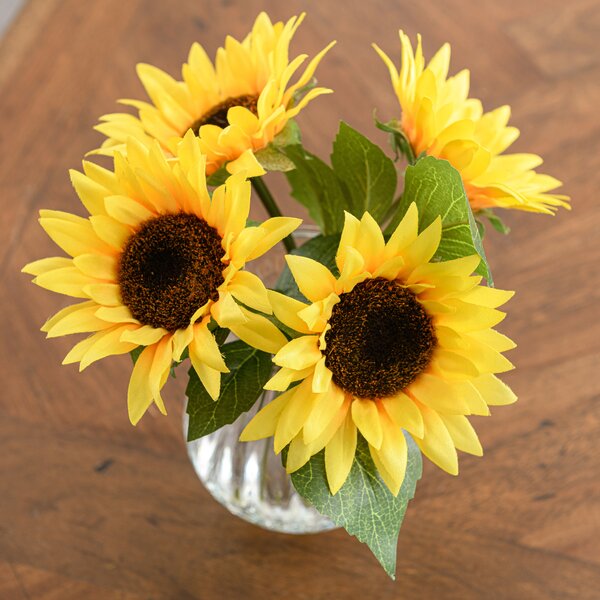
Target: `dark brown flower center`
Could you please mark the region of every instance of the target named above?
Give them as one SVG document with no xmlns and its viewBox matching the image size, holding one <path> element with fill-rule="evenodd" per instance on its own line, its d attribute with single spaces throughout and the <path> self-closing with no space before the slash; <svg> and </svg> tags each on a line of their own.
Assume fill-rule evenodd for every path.
<svg viewBox="0 0 600 600">
<path fill-rule="evenodd" d="M 393 396 L 409 385 L 429 364 L 436 341 L 433 325 L 430 317 L 412 292 L 393 281 L 376 277 L 357 284 L 352 291 L 340 295 L 340 302 L 334 306 L 329 322 L 332 328 L 325 335 L 326 347 L 323 352 L 326 358 L 326 366 L 332 371 L 334 383 L 346 391 L 358 397 L 372 399 Z"/>
<path fill-rule="evenodd" d="M 218 126 L 224 128 L 228 126 L 227 114 L 230 108 L 237 106 L 241 106 L 251 111 L 253 114 L 257 115 L 257 106 L 258 96 L 252 95 L 240 95 L 242 96 L 233 97 L 226 99 L 212 108 L 192 124 L 190 127 L 197 136 L 201 126 L 209 124 Z"/>
<path fill-rule="evenodd" d="M 218 232 L 195 214 L 165 214 L 147 221 L 129 239 L 121 256 L 118 277 L 123 303 L 129 308 L 133 316 L 143 324 L 157 328 L 161 327 L 171 332 L 187 327 L 193 314 L 210 299 L 218 299 L 217 287 L 224 281 L 222 273 L 225 266 L 221 259 L 225 255 Z"/>
</svg>

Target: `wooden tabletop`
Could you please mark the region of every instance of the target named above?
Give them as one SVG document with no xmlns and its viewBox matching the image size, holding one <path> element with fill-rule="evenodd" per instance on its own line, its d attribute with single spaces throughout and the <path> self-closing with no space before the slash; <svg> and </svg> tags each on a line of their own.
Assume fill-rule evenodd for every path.
<svg viewBox="0 0 600 600">
<path fill-rule="evenodd" d="M 359 1 L 192 0 L 165 2 L 146 0 L 30 0 L 0 45 L 0 315 L 0 598 L 5 599 L 293 599 L 596 599 L 600 597 L 600 278 L 600 110 L 600 5 L 597 0 L 523 0 Z M 518 291 L 502 330 L 520 343 L 511 356 L 518 368 L 506 378 L 521 398 L 515 406 L 497 408 L 492 418 L 475 420 L 485 451 L 484 458 L 462 456 L 460 477 L 454 479 L 428 463 L 400 535 L 397 582 L 390 581 L 366 548 L 342 531 L 298 537 L 265 532 L 232 516 L 205 492 L 189 463 L 181 434 L 182 378 L 168 384 L 169 417 L 149 413 L 135 430 L 128 423 L 125 397 L 131 365 L 127 357 L 107 359 L 81 374 L 59 364 L 73 341 L 66 339 L 45 341 L 39 325 L 67 301 L 33 286 L 18 270 L 27 262 L 56 251 L 35 220 L 40 207 L 80 211 L 66 174 L 101 137 L 90 129 L 100 114 L 115 111 L 115 98 L 142 96 L 133 65 L 144 60 L 176 74 L 192 41 L 199 39 L 212 54 L 227 33 L 242 37 L 261 8 L 282 19 L 306 8 L 309 14 L 294 43 L 294 51 L 314 53 L 334 37 L 339 43 L 323 63 L 318 78 L 337 93 L 317 100 L 300 119 L 307 147 L 326 156 L 340 118 L 382 142 L 372 123 L 373 107 L 384 120 L 398 114 L 385 67 L 369 46 L 372 40 L 399 57 L 398 28 L 423 35 L 428 56 L 445 41 L 453 43 L 452 69 L 471 68 L 473 92 L 489 109 L 508 102 L 522 134 L 514 149 L 544 155 L 546 171 L 563 180 L 575 210 L 552 217 L 506 213 L 512 235 L 490 234 L 485 241 L 498 286 Z"/>
</svg>

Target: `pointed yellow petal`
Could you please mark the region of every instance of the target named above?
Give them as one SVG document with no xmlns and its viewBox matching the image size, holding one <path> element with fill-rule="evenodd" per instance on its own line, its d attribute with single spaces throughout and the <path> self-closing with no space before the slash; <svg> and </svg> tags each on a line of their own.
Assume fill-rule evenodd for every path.
<svg viewBox="0 0 600 600">
<path fill-rule="evenodd" d="M 423 419 L 420 411 L 412 399 L 405 394 L 401 392 L 394 397 L 384 398 L 379 401 L 393 421 L 400 427 L 419 437 L 423 437 L 424 429 Z"/>
<path fill-rule="evenodd" d="M 517 397 L 508 386 L 494 375 L 483 375 L 471 381 L 488 405 L 506 405 L 514 403 L 517 399 Z"/>
<path fill-rule="evenodd" d="M 463 451 L 476 456 L 483 456 L 483 450 L 477 435 L 471 424 L 465 416 L 457 415 L 440 415 L 451 437 L 456 448 Z"/>
<path fill-rule="evenodd" d="M 415 267 L 428 262 L 432 259 L 438 248 L 441 238 L 441 218 L 438 216 L 426 229 L 421 232 L 415 241 L 410 244 L 402 253 L 407 264 L 414 268 Z"/>
<path fill-rule="evenodd" d="M 122 332 L 120 340 L 123 342 L 129 342 L 137 345 L 148 346 L 155 344 L 161 340 L 168 333 L 165 329 L 159 328 L 155 328 L 149 325 L 145 325 L 137 328 L 127 329 Z"/>
<path fill-rule="evenodd" d="M 447 414 L 468 414 L 468 407 L 464 399 L 459 396 L 453 383 L 427 373 L 421 373 L 414 382 L 409 385 L 408 390 L 412 396 L 416 397 L 419 402 L 426 405 L 433 410 L 443 412 Z"/>
<path fill-rule="evenodd" d="M 371 457 L 376 456 L 379 462 L 383 467 L 382 477 L 390 490 L 396 497 L 404 479 L 407 463 L 407 445 L 406 440 L 401 428 L 396 425 L 384 411 L 381 420 L 381 424 L 383 432 L 383 438 L 381 446 L 378 450 L 370 445 Z"/>
<path fill-rule="evenodd" d="M 282 412 L 297 389 L 295 388 L 278 396 L 257 413 L 243 430 L 239 438 L 241 442 L 253 441 L 269 437 L 275 434 L 277 423 Z"/>
<path fill-rule="evenodd" d="M 350 472 L 353 462 L 356 450 L 357 440 L 357 430 L 349 410 L 346 418 L 325 448 L 325 463 L 327 479 L 331 493 L 335 495 L 344 484 Z"/>
<path fill-rule="evenodd" d="M 47 272 L 63 268 L 68 268 L 73 266 L 73 261 L 71 258 L 61 257 L 50 257 L 31 262 L 22 268 L 22 272 L 28 274 L 36 276 L 43 274 Z"/>
<path fill-rule="evenodd" d="M 217 302 L 211 306 L 211 310 L 210 311 L 215 320 L 221 327 L 230 328 L 235 325 L 242 324 L 247 320 L 240 306 L 235 301 L 232 295 L 228 293 L 223 293 Z"/>
<path fill-rule="evenodd" d="M 323 356 L 315 366 L 315 368 L 312 385 L 312 391 L 316 393 L 323 393 L 328 391 L 331 387 L 332 373 L 325 365 L 325 357 Z"/>
<path fill-rule="evenodd" d="M 313 367 L 301 370 L 290 369 L 282 366 L 271 378 L 264 386 L 265 390 L 281 391 L 282 392 L 288 389 L 292 382 L 300 380 L 305 378 L 309 375 L 313 373 L 314 369 Z"/>
<path fill-rule="evenodd" d="M 320 300 L 325 298 L 335 291 L 336 280 L 331 272 L 322 264 L 316 261 L 306 257 L 295 255 L 287 255 L 285 258 L 295 280 L 302 294 L 308 299 L 313 302 Z"/>
<path fill-rule="evenodd" d="M 238 271 L 228 285 L 228 291 L 233 295 L 235 299 L 251 308 L 255 309 L 264 313 L 271 314 L 272 312 L 271 306 L 267 295 L 267 291 L 262 281 L 255 275 L 247 271 Z"/>
<path fill-rule="evenodd" d="M 47 337 L 50 338 L 78 333 L 83 333 L 100 331 L 111 327 L 111 324 L 105 322 L 99 319 L 95 315 L 95 311 L 99 308 L 95 302 L 89 301 L 66 307 L 49 319 L 41 329 L 47 332 Z"/>
<path fill-rule="evenodd" d="M 111 355 L 118 355 L 127 353 L 136 348 L 137 344 L 121 341 L 121 336 L 124 331 L 132 327 L 131 325 L 120 325 L 97 333 L 93 336 L 94 340 L 80 360 L 80 371 L 86 368 L 91 364 L 96 361 Z"/>
<path fill-rule="evenodd" d="M 312 333 L 305 323 L 298 315 L 299 312 L 309 306 L 304 303 L 276 291 L 268 290 L 267 292 L 273 312 L 277 319 L 285 325 L 298 332 L 307 334 Z"/>
<path fill-rule="evenodd" d="M 274 439 L 274 449 L 277 454 L 297 435 L 304 425 L 315 404 L 319 399 L 319 395 L 313 393 L 310 388 L 310 379 L 307 379 L 292 390 L 293 394 L 283 410 L 278 421 Z"/>
<path fill-rule="evenodd" d="M 336 416 L 344 403 L 345 395 L 343 391 L 335 385 L 331 385 L 328 391 L 319 396 L 319 400 L 315 404 L 303 427 L 303 437 L 304 443 L 309 444 L 315 441 L 325 430 Z"/>
<path fill-rule="evenodd" d="M 387 242 L 384 255 L 385 259 L 390 259 L 399 255 L 402 251 L 413 243 L 417 239 L 418 231 L 418 210 L 416 205 L 413 201 L 409 207 L 401 222 L 396 228 Z"/>
<path fill-rule="evenodd" d="M 381 447 L 383 436 L 379 413 L 376 402 L 372 400 L 355 398 L 352 403 L 351 413 L 353 421 L 365 439 L 373 446 L 378 449 Z"/>
<path fill-rule="evenodd" d="M 444 470 L 453 475 L 458 475 L 458 459 L 454 443 L 444 423 L 439 415 L 433 410 L 424 405 L 419 406 L 423 416 L 425 427 L 425 435 L 422 439 L 415 437 L 415 441 L 418 445 L 423 453 L 434 463 Z"/>
<path fill-rule="evenodd" d="M 156 346 L 154 345 L 144 349 L 138 358 L 134 366 L 128 388 L 128 407 L 129 417 L 132 424 L 136 425 L 152 403 L 153 399 L 149 383 L 149 376 L 155 354 Z"/>
<path fill-rule="evenodd" d="M 265 233 L 248 256 L 247 260 L 251 261 L 261 256 L 283 239 L 289 235 L 302 223 L 301 219 L 289 217 L 273 217 L 264 222 L 257 228 Z"/>
<path fill-rule="evenodd" d="M 251 312 L 240 306 L 242 314 L 246 317 L 246 322 L 231 324 L 230 327 L 231 331 L 246 343 L 258 349 L 271 354 L 276 354 L 286 345 L 287 339 L 276 326 L 263 316 Z"/>
<path fill-rule="evenodd" d="M 294 339 L 287 343 L 278 351 L 273 360 L 276 365 L 299 370 L 314 366 L 322 358 L 322 354 L 318 346 L 318 336 L 313 335 L 311 336 L 302 336 Z"/>
</svg>

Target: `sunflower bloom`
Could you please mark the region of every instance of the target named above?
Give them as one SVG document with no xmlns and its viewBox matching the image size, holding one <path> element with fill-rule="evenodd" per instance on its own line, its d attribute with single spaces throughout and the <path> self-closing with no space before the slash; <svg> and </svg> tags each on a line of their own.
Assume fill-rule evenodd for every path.
<svg viewBox="0 0 600 600">
<path fill-rule="evenodd" d="M 123 354 L 143 346 L 133 369 L 128 392 L 128 406 L 131 423 L 136 424 L 153 401 L 164 414 L 165 408 L 161 393 L 174 360 L 178 362 L 187 347 L 192 364 L 209 394 L 215 399 L 219 396 L 221 373 L 228 372 L 213 334 L 215 324 L 230 329 L 241 339 L 265 351 L 275 353 L 286 339 L 266 318 L 252 311 L 272 312 L 266 290 L 258 277 L 243 269 L 246 263 L 260 256 L 299 225 L 299 220 L 285 217 L 270 219 L 255 227 L 246 227 L 251 190 L 242 173 L 232 176 L 210 196 L 206 188 L 204 160 L 196 137 L 189 133 L 178 148 L 178 161 L 168 161 L 156 142 L 151 148 L 130 139 L 126 159 L 116 153 L 114 173 L 91 163 L 84 163 L 84 173 L 71 171 L 72 182 L 90 217 L 84 218 L 60 211 L 42 210 L 40 222 L 45 231 L 68 256 L 47 258 L 28 264 L 22 271 L 35 276 L 33 282 L 46 289 L 83 300 L 61 310 L 42 326 L 48 337 L 79 333 L 91 334 L 73 347 L 62 364 L 79 363 L 81 370 L 105 356 Z"/>
<path fill-rule="evenodd" d="M 240 436 L 245 441 L 273 436 L 276 453 L 289 444 L 286 469 L 291 473 L 304 465 L 312 456 L 325 448 L 325 464 L 330 491 L 334 495 L 345 482 L 354 459 L 358 432 L 367 440 L 377 470 L 392 493 L 397 494 L 404 478 L 407 461 L 407 444 L 402 430 L 408 431 L 428 458 L 450 474 L 458 474 L 457 449 L 479 456 L 483 451 L 467 415 L 489 415 L 488 405 L 506 405 L 517 400 L 511 390 L 494 375 L 514 367 L 501 353 L 514 347 L 513 341 L 492 329 L 506 314 L 496 309 L 511 297 L 512 293 L 480 285 L 481 277 L 471 275 L 480 261 L 477 255 L 444 262 L 430 262 L 441 240 L 440 217 L 418 235 L 418 210 L 414 203 L 386 244 L 378 224 L 367 212 L 360 221 L 348 213 L 336 258 L 340 276 L 334 276 L 324 265 L 306 257 L 287 256 L 288 265 L 308 304 L 276 292 L 269 292 L 275 316 L 300 334 L 277 352 L 273 361 L 281 368 L 264 387 L 284 392 L 257 414 Z"/>
<path fill-rule="evenodd" d="M 569 208 L 568 197 L 551 192 L 562 183 L 553 177 L 533 171 L 544 162 L 536 154 L 502 154 L 519 137 L 519 130 L 507 125 L 510 115 L 510 106 L 503 106 L 484 114 L 480 100 L 469 97 L 469 70 L 464 70 L 452 77 L 447 77 L 450 59 L 450 45 L 445 43 L 425 67 L 420 35 L 415 53 L 408 37 L 400 30 L 402 57 L 400 74 L 391 60 L 379 47 L 374 47 L 388 67 L 394 88 L 401 107 L 401 127 L 411 146 L 415 157 L 423 153 L 447 160 L 460 172 L 473 210 L 497 207 L 551 214 L 559 207 Z"/>
<path fill-rule="evenodd" d="M 105 115 L 96 129 L 108 137 L 97 152 L 110 155 L 116 150 L 122 151 L 128 137 L 132 136 L 147 144 L 156 139 L 167 154 L 175 155 L 178 143 L 190 128 L 200 139 L 201 150 L 207 157 L 206 168 L 209 175 L 225 164 L 231 173 L 244 168 L 254 159 L 254 152 L 267 146 L 284 127 L 312 100 L 321 94 L 332 93 L 329 89 L 318 87 L 311 89 L 300 100 L 294 96 L 310 83 L 318 65 L 332 43 L 312 59 L 294 83 L 290 85 L 290 81 L 308 57 L 304 53 L 290 61 L 288 55 L 289 45 L 304 15 L 273 24 L 263 11 L 257 18 L 250 34 L 241 43 L 228 35 L 224 46 L 218 49 L 214 66 L 199 43 L 192 44 L 187 63 L 182 66 L 182 81 L 176 80 L 158 68 L 145 64 L 138 65 L 137 73 L 151 101 L 125 100 L 120 102 L 138 109 L 138 116 L 122 113 Z"/>
</svg>

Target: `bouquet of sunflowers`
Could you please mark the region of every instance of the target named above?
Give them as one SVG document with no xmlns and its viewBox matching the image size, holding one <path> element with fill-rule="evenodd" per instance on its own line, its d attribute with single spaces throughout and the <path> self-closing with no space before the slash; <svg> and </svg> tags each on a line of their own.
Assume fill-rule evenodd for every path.
<svg viewBox="0 0 600 600">
<path fill-rule="evenodd" d="M 482 448 L 468 416 L 490 414 L 489 406 L 511 404 L 517 397 L 496 375 L 514 367 L 503 354 L 516 345 L 495 329 L 506 314 L 500 310 L 513 293 L 495 288 L 482 242 L 486 223 L 507 234 L 496 209 L 514 209 L 550 214 L 569 200 L 553 191 L 561 182 L 533 170 L 543 162 L 535 154 L 504 154 L 520 133 L 508 124 L 509 106 L 484 113 L 480 101 L 469 97 L 469 71 L 449 77 L 450 48 L 446 44 L 427 63 L 418 37 L 416 46 L 400 31 L 401 69 L 375 45 L 388 70 L 400 105 L 397 119 L 374 124 L 389 134 L 393 157 L 346 123 L 341 123 L 328 162 L 304 149 L 296 117 L 316 98 L 333 90 L 316 86 L 315 71 L 333 43 L 307 62 L 306 54 L 290 59 L 287 49 L 303 17 L 273 24 L 263 12 L 242 42 L 229 37 L 212 62 L 199 44 L 193 44 L 179 81 L 151 65 L 138 65 L 138 74 L 150 101 L 122 100 L 133 112 L 107 114 L 95 128 L 107 138 L 90 156 L 110 156 L 112 169 L 86 159 L 82 171 L 71 170 L 71 181 L 87 213 L 85 217 L 54 210 L 41 210 L 40 224 L 65 255 L 37 260 L 23 268 L 40 287 L 79 299 L 50 318 L 41 328 L 50 337 L 86 333 L 67 355 L 63 364 L 79 363 L 80 370 L 109 355 L 132 353 L 134 364 L 127 395 L 128 416 L 135 426 L 152 404 L 167 413 L 161 391 L 174 368 L 189 357 L 189 439 L 216 431 L 250 409 L 265 390 L 276 391 L 275 399 L 261 409 L 242 432 L 241 442 L 271 437 L 297 492 L 320 512 L 367 544 L 391 577 L 395 570 L 397 534 L 421 473 L 422 455 L 452 475 L 458 473 L 457 449 L 480 457 Z M 294 198 L 306 208 L 320 233 L 298 248 L 292 234 L 302 221 L 282 215 L 267 185 L 270 171 L 284 172 Z M 288 253 L 275 289 L 268 289 L 251 264 L 282 241 Z M 262 223 L 248 221 L 252 188 L 271 217 Z M 235 352 L 254 356 L 253 363 L 233 358 L 231 337 L 236 336 Z M 222 407 L 206 419 L 211 402 Z"/>
</svg>

